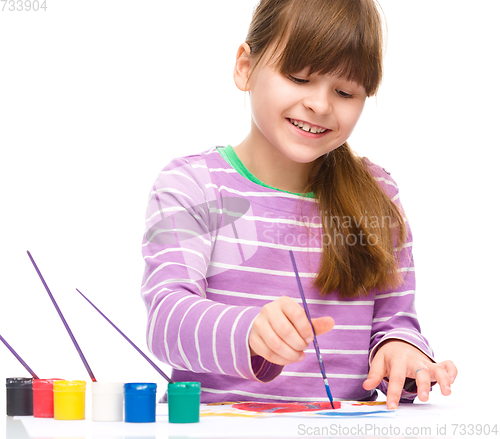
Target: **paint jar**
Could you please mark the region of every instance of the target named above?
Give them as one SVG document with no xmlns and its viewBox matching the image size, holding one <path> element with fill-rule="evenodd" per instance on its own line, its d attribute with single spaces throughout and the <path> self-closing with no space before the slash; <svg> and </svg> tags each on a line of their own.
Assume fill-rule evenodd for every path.
<svg viewBox="0 0 500 439">
<path fill-rule="evenodd" d="M 13 377 L 15 378 L 7 378 L 6 381 L 7 401 L 6 408 L 7 416 L 29 416 L 33 415 L 33 399 L 32 378 Z"/>
<path fill-rule="evenodd" d="M 92 382 L 92 421 L 123 421 L 124 391 L 124 383 L 116 382 Z"/>
<path fill-rule="evenodd" d="M 156 383 L 126 383 L 124 386 L 125 408 L 125 422 L 137 423 L 156 422 L 156 393 L 157 387 Z"/>
<path fill-rule="evenodd" d="M 33 416 L 40 418 L 54 418 L 54 402 L 53 385 L 54 381 L 61 380 L 60 378 L 56 379 L 33 379 Z"/>
<path fill-rule="evenodd" d="M 200 401 L 201 387 L 199 382 L 177 382 L 168 384 L 168 401 L 169 423 L 194 423 L 199 422 L 200 408 Z"/>
<path fill-rule="evenodd" d="M 78 380 L 69 381 L 65 380 L 61 380 L 53 382 L 54 394 L 54 419 L 59 420 L 81 420 L 85 419 L 85 398 L 86 382 Z"/>
</svg>

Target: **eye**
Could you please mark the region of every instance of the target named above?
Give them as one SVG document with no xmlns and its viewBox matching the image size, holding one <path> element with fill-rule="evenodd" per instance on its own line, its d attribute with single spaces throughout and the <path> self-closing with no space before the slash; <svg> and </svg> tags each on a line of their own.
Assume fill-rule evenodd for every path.
<svg viewBox="0 0 500 439">
<path fill-rule="evenodd" d="M 343 98 L 353 98 L 353 95 L 349 94 L 337 89 L 336 92 Z"/>
<path fill-rule="evenodd" d="M 288 75 L 287 77 L 293 82 L 298 84 L 302 84 L 310 82 L 307 80 L 294 77 L 295 76 Z"/>
</svg>

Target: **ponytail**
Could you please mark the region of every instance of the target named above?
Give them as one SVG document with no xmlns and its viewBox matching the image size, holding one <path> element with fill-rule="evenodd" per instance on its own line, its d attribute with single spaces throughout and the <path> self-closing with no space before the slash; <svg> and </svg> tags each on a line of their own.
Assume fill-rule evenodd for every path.
<svg viewBox="0 0 500 439">
<path fill-rule="evenodd" d="M 403 278 L 398 270 L 398 255 L 408 236 L 402 213 L 380 186 L 369 171 L 367 161 L 354 155 L 348 144 L 344 144 L 325 156 L 305 192 L 314 192 L 318 202 L 322 220 L 322 233 L 323 249 L 321 265 L 313 284 L 325 295 L 337 289 L 341 298 L 351 298 L 367 294 L 372 289 L 394 288 L 401 284 Z"/>
</svg>

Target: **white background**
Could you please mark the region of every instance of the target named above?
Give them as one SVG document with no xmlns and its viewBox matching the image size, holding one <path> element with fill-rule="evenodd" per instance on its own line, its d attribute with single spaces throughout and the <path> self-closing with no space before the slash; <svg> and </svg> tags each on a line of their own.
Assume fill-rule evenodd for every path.
<svg viewBox="0 0 500 439">
<path fill-rule="evenodd" d="M 215 145 L 238 144 L 248 132 L 250 115 L 249 102 L 233 83 L 232 72 L 237 47 L 244 39 L 256 0 L 174 1 L 101 1 L 47 0 L 47 12 L 0 12 L 0 209 L 0 332 L 40 376 L 90 380 L 25 252 L 30 249 L 99 381 L 156 381 L 163 392 L 167 384 L 75 291 L 76 286 L 145 351 L 146 311 L 139 294 L 142 274 L 141 242 L 147 197 L 157 173 L 174 157 L 200 152 Z M 417 309 L 424 335 L 432 342 L 438 360 L 453 359 L 460 371 L 452 396 L 444 400 L 436 390 L 431 396 L 431 402 L 495 396 L 498 360 L 498 168 L 499 36 L 497 20 L 500 10 L 497 0 L 460 1 L 456 0 L 380 0 L 389 27 L 384 81 L 377 98 L 371 98 L 350 142 L 354 150 L 386 168 L 397 181 L 414 236 L 414 250 L 417 273 Z M 27 375 L 24 369 L 5 348 L 0 345 L 0 378 Z"/>
</svg>

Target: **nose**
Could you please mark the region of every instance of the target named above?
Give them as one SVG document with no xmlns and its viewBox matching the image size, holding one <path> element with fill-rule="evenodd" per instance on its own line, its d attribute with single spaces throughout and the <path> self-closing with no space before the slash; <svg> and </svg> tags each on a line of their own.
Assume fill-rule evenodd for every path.
<svg viewBox="0 0 500 439">
<path fill-rule="evenodd" d="M 313 112 L 318 115 L 322 115 L 331 113 L 333 109 L 333 100 L 331 95 L 331 91 L 326 88 L 328 87 L 316 87 L 308 89 L 308 94 L 304 97 L 303 102 L 304 107 L 305 107 Z"/>
</svg>

